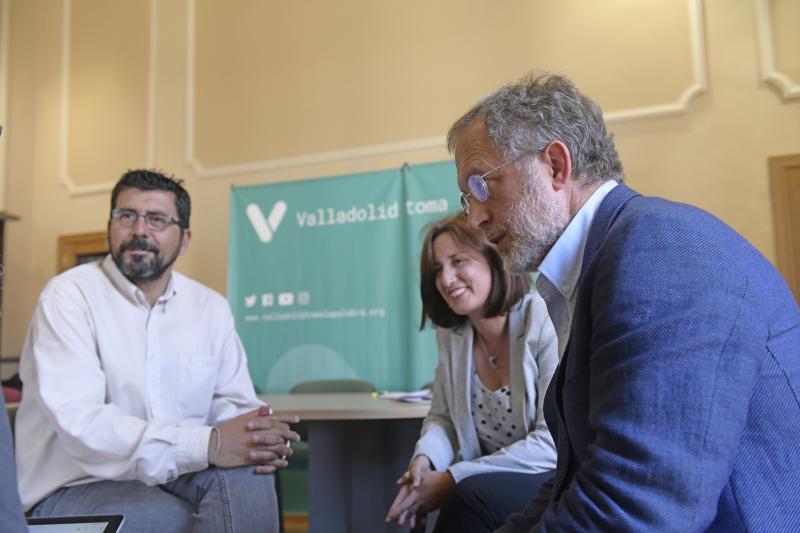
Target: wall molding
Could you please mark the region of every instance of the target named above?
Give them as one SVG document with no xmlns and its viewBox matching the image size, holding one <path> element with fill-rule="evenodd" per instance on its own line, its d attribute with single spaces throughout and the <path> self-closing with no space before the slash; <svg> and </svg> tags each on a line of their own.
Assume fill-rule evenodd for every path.
<svg viewBox="0 0 800 533">
<path fill-rule="evenodd" d="M 61 116 L 59 178 L 60 183 L 66 187 L 69 195 L 73 197 L 107 193 L 113 189 L 114 182 L 105 182 L 89 185 L 78 185 L 69 175 L 68 168 L 69 146 L 69 92 L 70 68 L 71 0 L 62 0 L 62 45 L 61 68 Z M 155 167 L 155 159 L 156 135 L 155 133 L 156 113 L 157 24 L 157 0 L 149 0 L 149 33 L 148 70 L 148 117 L 146 146 L 147 154 L 147 167 Z"/>
<path fill-rule="evenodd" d="M 237 175 L 309 166 L 339 161 L 363 159 L 370 157 L 446 147 L 445 136 L 439 136 L 400 142 L 365 146 L 348 149 L 321 152 L 300 156 L 205 168 L 195 153 L 195 96 L 194 85 L 195 81 L 196 9 L 196 0 L 187 0 L 187 61 L 186 70 L 187 74 L 186 85 L 186 162 L 200 179 L 219 178 Z"/>
<path fill-rule="evenodd" d="M 776 87 L 781 93 L 784 98 L 800 98 L 800 85 L 785 74 L 777 70 L 774 64 L 774 57 L 771 13 L 769 4 L 769 0 L 753 0 L 756 15 L 757 29 L 757 38 L 759 45 L 759 54 L 761 73 L 761 80 Z"/>
<path fill-rule="evenodd" d="M 186 161 L 200 179 L 217 178 L 299 167 L 392 154 L 413 152 L 418 150 L 439 149 L 446 147 L 445 135 L 394 143 L 356 147 L 349 149 L 320 152 L 301 156 L 211 167 L 204 166 L 195 152 L 195 104 L 194 86 L 195 80 L 196 39 L 195 26 L 195 0 L 187 0 L 187 34 Z M 611 123 L 653 118 L 688 113 L 691 100 L 707 90 L 707 67 L 703 0 L 686 0 L 689 18 L 689 29 L 691 44 L 692 78 L 689 86 L 683 90 L 675 102 L 611 112 L 605 115 L 606 122 Z"/>
<path fill-rule="evenodd" d="M 708 70 L 705 37 L 705 26 L 703 8 L 703 0 L 688 0 L 687 4 L 689 19 L 689 27 L 692 67 L 692 80 L 689 86 L 684 89 L 676 102 L 611 112 L 604 115 L 607 123 L 611 123 L 653 118 L 688 113 L 691 100 L 705 92 L 708 87 L 707 74 Z"/>
</svg>

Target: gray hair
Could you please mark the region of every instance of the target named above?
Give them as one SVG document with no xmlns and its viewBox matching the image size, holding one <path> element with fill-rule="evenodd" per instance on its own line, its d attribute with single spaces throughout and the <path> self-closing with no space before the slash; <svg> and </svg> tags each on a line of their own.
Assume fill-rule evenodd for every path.
<svg viewBox="0 0 800 533">
<path fill-rule="evenodd" d="M 533 71 L 518 81 L 502 87 L 483 99 L 453 124 L 447 135 L 448 149 L 453 154 L 458 137 L 465 127 L 478 119 L 484 120 L 489 138 L 506 159 L 516 159 L 528 154 L 542 152 L 551 141 L 558 140 L 566 145 L 571 155 L 573 175 L 582 186 L 611 179 L 622 182 L 624 178 L 622 166 L 611 135 L 607 131 L 599 105 L 579 91 L 575 85 L 566 77 L 550 73 Z"/>
</svg>

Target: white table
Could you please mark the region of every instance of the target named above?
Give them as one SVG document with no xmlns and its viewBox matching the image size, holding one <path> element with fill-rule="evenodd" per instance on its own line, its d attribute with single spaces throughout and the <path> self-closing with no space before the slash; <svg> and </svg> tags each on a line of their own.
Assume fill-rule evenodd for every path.
<svg viewBox="0 0 800 533">
<path fill-rule="evenodd" d="M 398 531 L 397 526 L 384 524 L 384 517 L 397 491 L 396 480 L 405 470 L 419 435 L 422 420 L 429 410 L 429 404 L 407 403 L 375 397 L 367 393 L 260 395 L 261 399 L 270 404 L 275 412 L 296 414 L 309 426 L 309 533 L 346 533 Z"/>
</svg>

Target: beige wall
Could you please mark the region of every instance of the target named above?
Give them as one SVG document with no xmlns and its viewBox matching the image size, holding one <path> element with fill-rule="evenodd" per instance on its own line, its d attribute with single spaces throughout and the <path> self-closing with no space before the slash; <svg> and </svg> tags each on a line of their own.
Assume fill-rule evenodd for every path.
<svg viewBox="0 0 800 533">
<path fill-rule="evenodd" d="M 303 179 L 449 159 L 442 138 L 452 120 L 486 92 L 536 66 L 567 73 L 603 105 L 621 152 L 629 184 L 643 192 L 693 203 L 708 209 L 740 231 L 771 259 L 774 255 L 766 161 L 769 156 L 800 152 L 800 106 L 797 34 L 798 4 L 795 0 L 560 0 L 456 0 L 395 2 L 368 0 L 277 2 L 249 0 L 0 0 L 10 22 L 1 42 L 9 65 L 1 82 L 0 113 L 6 101 L 0 168 L 0 207 L 23 217 L 7 228 L 2 354 L 19 353 L 38 292 L 55 271 L 56 236 L 104 229 L 110 186 L 127 167 L 156 166 L 185 179 L 194 203 L 192 248 L 178 269 L 224 293 L 226 282 L 228 194 L 229 186 Z"/>
</svg>

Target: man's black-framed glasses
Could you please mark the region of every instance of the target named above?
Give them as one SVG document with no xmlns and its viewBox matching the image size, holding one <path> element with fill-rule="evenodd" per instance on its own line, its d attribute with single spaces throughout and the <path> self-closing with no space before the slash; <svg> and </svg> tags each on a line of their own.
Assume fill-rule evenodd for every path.
<svg viewBox="0 0 800 533">
<path fill-rule="evenodd" d="M 481 175 L 477 174 L 470 175 L 467 179 L 467 188 L 469 192 L 461 194 L 460 200 L 462 210 L 469 215 L 470 207 L 470 202 L 472 198 L 482 203 L 489 199 L 489 189 L 485 179 L 491 173 L 508 165 L 516 162 L 533 153 L 527 153 L 515 158 L 504 162 L 494 167 Z"/>
<path fill-rule="evenodd" d="M 146 227 L 153 231 L 159 232 L 163 231 L 173 224 L 180 225 L 179 220 L 165 213 L 149 212 L 141 214 L 134 210 L 125 208 L 114 208 L 111 213 L 112 222 L 119 227 L 128 229 L 134 226 L 140 217 L 144 219 Z"/>
</svg>

